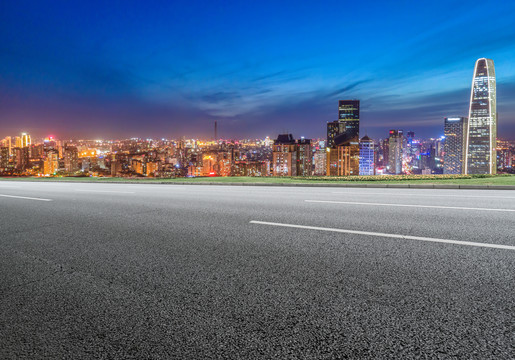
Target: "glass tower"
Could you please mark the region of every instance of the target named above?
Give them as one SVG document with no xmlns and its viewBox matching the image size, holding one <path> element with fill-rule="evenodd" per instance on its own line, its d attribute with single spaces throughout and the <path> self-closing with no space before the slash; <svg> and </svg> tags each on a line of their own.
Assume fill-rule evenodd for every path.
<svg viewBox="0 0 515 360">
<path fill-rule="evenodd" d="M 333 147 L 339 145 L 336 137 L 339 137 L 339 141 L 353 141 L 357 143 L 359 140 L 359 130 L 360 108 L 360 100 L 339 100 L 338 105 L 338 120 L 327 123 L 327 135 L 328 147 Z"/>
<path fill-rule="evenodd" d="M 496 98 L 496 84 L 494 64 L 492 59 L 481 58 L 476 61 L 472 84 L 468 125 L 467 132 L 465 174 L 496 174 L 496 147 L 497 125 Z"/>
</svg>

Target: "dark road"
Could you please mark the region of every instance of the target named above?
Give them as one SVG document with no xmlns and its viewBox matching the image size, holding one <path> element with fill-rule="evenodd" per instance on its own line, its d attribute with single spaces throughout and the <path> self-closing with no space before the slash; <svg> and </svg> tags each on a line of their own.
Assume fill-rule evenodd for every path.
<svg viewBox="0 0 515 360">
<path fill-rule="evenodd" d="M 336 358 L 443 358 L 502 359 L 515 358 L 515 191 L 387 189 L 104 184 L 1 181 L 0 190 L 0 359 L 67 358 L 139 359 L 278 358 L 327 359 Z"/>
</svg>

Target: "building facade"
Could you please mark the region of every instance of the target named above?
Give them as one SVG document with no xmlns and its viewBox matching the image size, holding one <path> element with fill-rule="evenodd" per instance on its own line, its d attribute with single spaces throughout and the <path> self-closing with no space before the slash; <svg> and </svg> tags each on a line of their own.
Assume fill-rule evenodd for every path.
<svg viewBox="0 0 515 360">
<path fill-rule="evenodd" d="M 497 126 L 496 95 L 496 80 L 493 60 L 484 58 L 476 60 L 472 84 L 467 135 L 466 152 L 465 171 L 466 174 L 495 174 L 497 166 L 496 148 Z"/>
<path fill-rule="evenodd" d="M 313 159 L 311 140 L 302 138 L 296 141 L 291 134 L 283 134 L 278 136 L 273 146 L 273 158 L 272 163 L 274 176 L 308 176 L 312 175 Z"/>
<path fill-rule="evenodd" d="M 443 153 L 444 165 L 443 174 L 463 174 L 465 171 L 465 165 L 464 167 L 466 149 L 465 149 L 468 120 L 466 117 L 446 117 L 444 120 L 444 128 L 445 140 Z"/>
<path fill-rule="evenodd" d="M 359 147 L 359 175 L 365 176 L 374 175 L 375 173 L 375 152 L 374 141 L 367 136 L 365 136 L 360 140 Z"/>
<path fill-rule="evenodd" d="M 392 174 L 402 174 L 403 172 L 402 164 L 405 138 L 404 138 L 402 130 L 390 130 L 389 134 L 388 145 L 388 171 Z"/>
<path fill-rule="evenodd" d="M 338 120 L 327 123 L 327 147 L 331 148 L 332 147 L 338 146 L 336 138 L 344 134 L 347 140 L 359 141 L 359 132 L 360 110 L 360 100 L 339 100 L 338 109 Z"/>
</svg>

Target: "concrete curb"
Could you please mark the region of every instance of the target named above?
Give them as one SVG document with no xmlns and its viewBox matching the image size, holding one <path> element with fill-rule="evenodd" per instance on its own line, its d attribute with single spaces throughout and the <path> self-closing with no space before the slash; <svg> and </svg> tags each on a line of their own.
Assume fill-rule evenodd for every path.
<svg viewBox="0 0 515 360">
<path fill-rule="evenodd" d="M 132 182 L 126 181 L 92 181 L 70 180 L 48 180 L 26 179 L 21 180 L 17 179 L 13 181 L 28 182 L 44 182 L 83 183 L 121 184 L 144 184 L 167 185 L 203 185 L 226 186 L 271 186 L 302 187 L 334 187 L 339 188 L 343 187 L 348 188 L 398 188 L 405 189 L 409 188 L 414 189 L 455 189 L 478 190 L 515 190 L 515 185 L 469 185 L 465 184 L 461 185 L 457 184 L 389 184 L 383 183 L 379 184 L 347 183 L 272 183 L 243 183 L 207 182 L 168 182 L 162 181 L 142 182 L 136 181 Z M 9 179 L 0 180 L 0 185 L 2 181 L 9 181 Z"/>
</svg>

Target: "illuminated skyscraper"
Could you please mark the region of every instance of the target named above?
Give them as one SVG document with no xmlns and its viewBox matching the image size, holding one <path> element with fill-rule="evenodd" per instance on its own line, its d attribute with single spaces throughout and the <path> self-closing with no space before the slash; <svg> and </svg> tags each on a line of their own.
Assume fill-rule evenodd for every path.
<svg viewBox="0 0 515 360">
<path fill-rule="evenodd" d="M 78 151 L 76 147 L 66 147 L 64 151 L 64 159 L 65 171 L 70 172 L 75 172 L 79 170 L 78 161 Z"/>
<path fill-rule="evenodd" d="M 494 64 L 492 59 L 481 58 L 477 60 L 475 66 L 471 92 L 469 116 L 467 134 L 465 172 L 467 174 L 496 174 L 496 148 L 497 126 L 496 97 L 496 82 Z"/>
<path fill-rule="evenodd" d="M 390 173 L 395 174 L 402 174 L 403 171 L 402 166 L 403 155 L 406 141 L 403 135 L 403 130 L 390 130 L 389 135 L 389 142 L 388 146 L 389 150 L 388 159 L 388 169 Z"/>
<path fill-rule="evenodd" d="M 273 176 L 308 176 L 312 175 L 312 161 L 313 157 L 312 152 L 311 140 L 302 138 L 297 140 L 293 138 L 292 134 L 280 134 L 273 144 Z"/>
<path fill-rule="evenodd" d="M 444 167 L 443 174 L 460 174 L 464 173 L 465 149 L 467 129 L 468 119 L 465 117 L 448 117 L 444 119 L 444 127 L 445 141 L 443 154 L 444 158 Z"/>
<path fill-rule="evenodd" d="M 336 137 L 343 135 L 345 135 L 345 140 L 348 141 L 359 142 L 359 131 L 360 109 L 360 100 L 339 100 L 338 115 L 338 120 L 327 123 L 327 147 L 333 147 L 341 144 L 336 144 Z"/>
<path fill-rule="evenodd" d="M 375 166 L 374 163 L 374 141 L 367 136 L 365 136 L 360 140 L 359 147 L 359 175 L 374 175 Z"/>
<path fill-rule="evenodd" d="M 44 174 L 47 175 L 53 175 L 58 171 L 59 167 L 58 158 L 58 154 L 56 151 L 52 150 L 47 153 L 47 156 L 44 162 Z"/>
<path fill-rule="evenodd" d="M 22 133 L 21 142 L 21 147 L 30 147 L 31 143 L 31 139 L 30 135 L 26 133 Z"/>
</svg>

